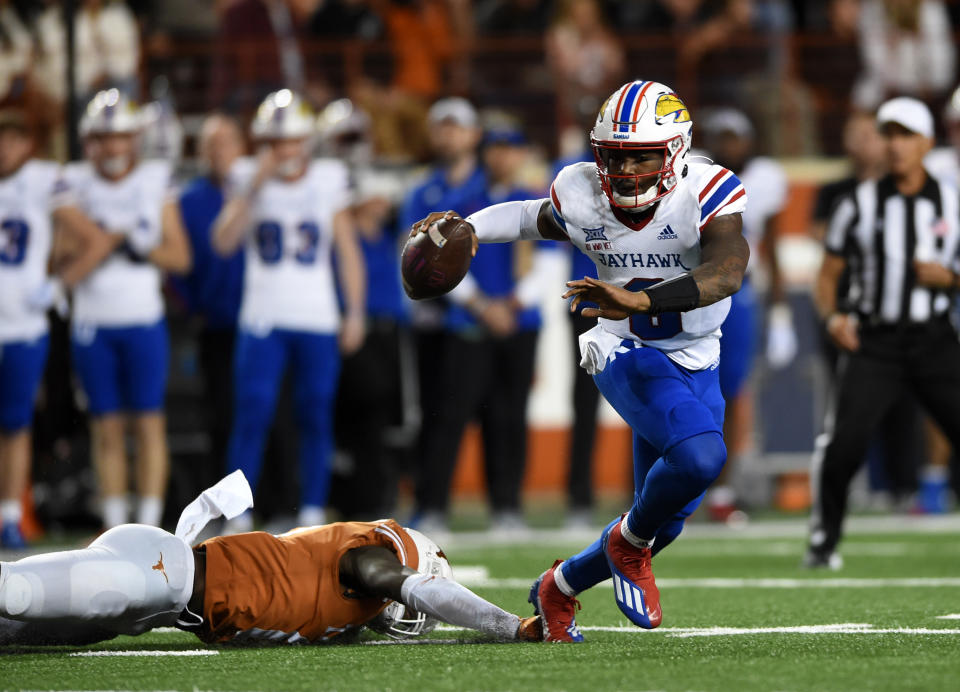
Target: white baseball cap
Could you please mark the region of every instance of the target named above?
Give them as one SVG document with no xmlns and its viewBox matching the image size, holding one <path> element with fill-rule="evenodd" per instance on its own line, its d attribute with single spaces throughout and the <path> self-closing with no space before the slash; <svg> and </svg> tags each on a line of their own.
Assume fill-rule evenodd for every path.
<svg viewBox="0 0 960 692">
<path fill-rule="evenodd" d="M 460 97 L 451 97 L 442 99 L 434 103 L 428 112 L 428 120 L 432 123 L 439 123 L 445 121 L 451 121 L 463 127 L 478 127 L 478 116 L 476 110 L 469 101 Z"/>
<path fill-rule="evenodd" d="M 743 138 L 751 138 L 754 134 L 754 129 L 748 117 L 742 112 L 733 108 L 726 107 L 717 109 L 710 113 L 703 124 L 703 129 L 709 133 L 718 134 L 728 132 Z"/>
<path fill-rule="evenodd" d="M 888 123 L 895 123 L 914 133 L 930 138 L 934 138 L 934 124 L 933 117 L 929 109 L 923 102 L 911 97 L 899 97 L 887 101 L 880 106 L 877 113 L 877 127 L 881 128 Z"/>
</svg>

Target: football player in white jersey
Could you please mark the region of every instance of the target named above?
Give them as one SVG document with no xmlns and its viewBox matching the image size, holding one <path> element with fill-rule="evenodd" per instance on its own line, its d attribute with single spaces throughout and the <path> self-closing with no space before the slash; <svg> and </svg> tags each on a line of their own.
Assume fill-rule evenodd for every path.
<svg viewBox="0 0 960 692">
<path fill-rule="evenodd" d="M 62 194 L 59 164 L 31 158 L 34 144 L 25 115 L 19 111 L 7 110 L 0 113 L 0 525 L 0 547 L 21 548 L 25 544 L 20 529 L 21 497 L 29 477 L 31 440 L 30 431 L 35 395 L 44 369 L 48 347 L 46 309 L 55 303 L 63 304 L 63 289 L 72 286 L 89 273 L 109 250 L 107 237 L 74 207 L 68 206 Z M 73 248 L 72 258 L 61 266 L 58 278 L 47 274 L 54 242 L 54 225 L 65 244 Z"/>
<path fill-rule="evenodd" d="M 602 105 L 590 137 L 596 163 L 578 163 L 562 169 L 551 187 L 549 199 L 497 204 L 468 217 L 480 243 L 545 238 L 570 241 L 596 262 L 599 278 L 570 281 L 564 297 L 598 304 L 582 313 L 599 319 L 599 324 L 581 336 L 582 366 L 592 373 L 601 392 L 633 429 L 635 500 L 629 512 L 609 524 L 594 544 L 543 573 L 532 585 L 530 599 L 544 619 L 546 639 L 553 641 L 583 641 L 575 620 L 576 594 L 613 576 L 617 606 L 636 626 L 656 628 L 663 619 L 650 559 L 679 535 L 686 517 L 698 506 L 705 491 L 721 471 L 727 457 L 722 435 L 724 405 L 717 374 L 720 328 L 729 308 L 729 297 L 740 288 L 750 251 L 741 229 L 747 195 L 734 173 L 719 166 L 688 161 L 692 130 L 691 116 L 680 98 L 665 84 L 640 80 L 624 84 Z M 456 212 L 436 212 L 414 226 L 412 233 L 423 232 L 438 219 Z"/>
<path fill-rule="evenodd" d="M 316 118 L 300 96 L 286 89 L 270 94 L 259 107 L 250 130 L 259 150 L 257 160 L 241 159 L 234 166 L 227 192 L 228 200 L 214 224 L 213 248 L 226 256 L 245 243 L 246 264 L 235 359 L 235 408 L 227 462 L 229 470 L 241 469 L 255 487 L 260 475 L 264 442 L 274 413 L 279 388 L 288 365 L 294 369 L 293 387 L 300 437 L 301 498 L 299 524 L 323 524 L 331 471 L 333 406 L 340 364 L 339 350 L 351 354 L 362 345 L 365 333 L 365 274 L 361 251 L 351 223 L 351 195 L 347 167 L 337 159 L 310 159 L 311 142 L 316 130 Z M 333 269 L 334 249 L 346 310 L 341 320 Z M 252 518 L 247 513 L 232 521 L 229 531 L 249 530 Z"/>
<path fill-rule="evenodd" d="M 92 99 L 79 123 L 87 161 L 68 165 L 64 170 L 65 194 L 92 221 L 105 230 L 111 242 L 112 253 L 73 290 L 72 354 L 75 368 L 87 398 L 91 420 L 92 454 L 99 481 L 104 527 L 109 528 L 128 521 L 125 425 L 131 423 L 136 441 L 136 491 L 139 497 L 137 523 L 159 525 L 168 474 L 168 458 L 163 407 L 168 367 L 168 343 L 161 290 L 162 269 L 179 274 L 190 270 L 191 257 L 175 197 L 170 194 L 170 165 L 163 161 L 137 161 L 137 137 L 143 124 L 136 106 L 115 89 L 100 92 Z"/>
</svg>

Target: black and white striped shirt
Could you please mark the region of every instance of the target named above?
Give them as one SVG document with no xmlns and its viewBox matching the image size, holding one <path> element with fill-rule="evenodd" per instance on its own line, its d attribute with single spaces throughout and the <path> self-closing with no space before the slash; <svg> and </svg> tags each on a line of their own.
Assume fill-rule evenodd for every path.
<svg viewBox="0 0 960 692">
<path fill-rule="evenodd" d="M 897 192 L 892 176 L 859 184 L 853 193 L 840 201 L 831 217 L 825 242 L 827 252 L 845 257 L 852 271 L 851 293 L 848 298 L 852 308 L 871 323 L 888 324 L 905 324 L 923 322 L 948 314 L 952 298 L 948 292 L 929 289 L 917 285 L 912 261 L 935 262 L 954 270 L 958 270 L 958 248 L 960 244 L 960 202 L 955 188 L 928 175 L 925 185 L 916 196 L 907 197 Z"/>
</svg>

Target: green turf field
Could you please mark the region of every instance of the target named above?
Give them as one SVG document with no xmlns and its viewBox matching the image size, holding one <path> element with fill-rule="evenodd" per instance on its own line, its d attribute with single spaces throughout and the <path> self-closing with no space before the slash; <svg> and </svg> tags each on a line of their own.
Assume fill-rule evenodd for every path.
<svg viewBox="0 0 960 692">
<path fill-rule="evenodd" d="M 0 689 L 250 690 L 516 690 L 526 692 L 538 690 L 739 690 L 960 690 L 960 538 L 956 531 L 852 535 L 844 544 L 845 569 L 835 573 L 808 573 L 797 568 L 804 542 L 798 531 L 759 531 L 749 535 L 693 530 L 653 562 L 662 593 L 663 625 L 651 633 L 629 627 L 614 604 L 611 587 L 603 585 L 581 596 L 583 607 L 579 620 L 588 642 L 580 645 L 493 644 L 474 634 L 445 628 L 434 631 L 421 645 L 398 645 L 363 634 L 359 644 L 250 649 L 204 647 L 190 635 L 167 630 L 81 649 L 14 651 L 0 648 Z M 580 546 L 554 534 L 525 545 L 493 545 L 465 537 L 446 549 L 463 579 L 484 596 L 519 613 L 527 613 L 527 584 L 546 566 Z M 88 655 L 97 652 L 126 654 L 119 656 Z"/>
</svg>

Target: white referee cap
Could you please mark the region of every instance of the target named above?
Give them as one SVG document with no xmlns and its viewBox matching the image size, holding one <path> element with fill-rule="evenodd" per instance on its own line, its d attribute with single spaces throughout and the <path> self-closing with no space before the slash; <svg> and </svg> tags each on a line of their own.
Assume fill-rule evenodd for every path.
<svg viewBox="0 0 960 692">
<path fill-rule="evenodd" d="M 934 138 L 934 124 L 933 117 L 929 109 L 924 103 L 917 99 L 909 97 L 899 97 L 887 101 L 880 106 L 877 113 L 877 127 L 881 128 L 888 123 L 895 123 L 914 133 L 930 138 Z"/>
</svg>

